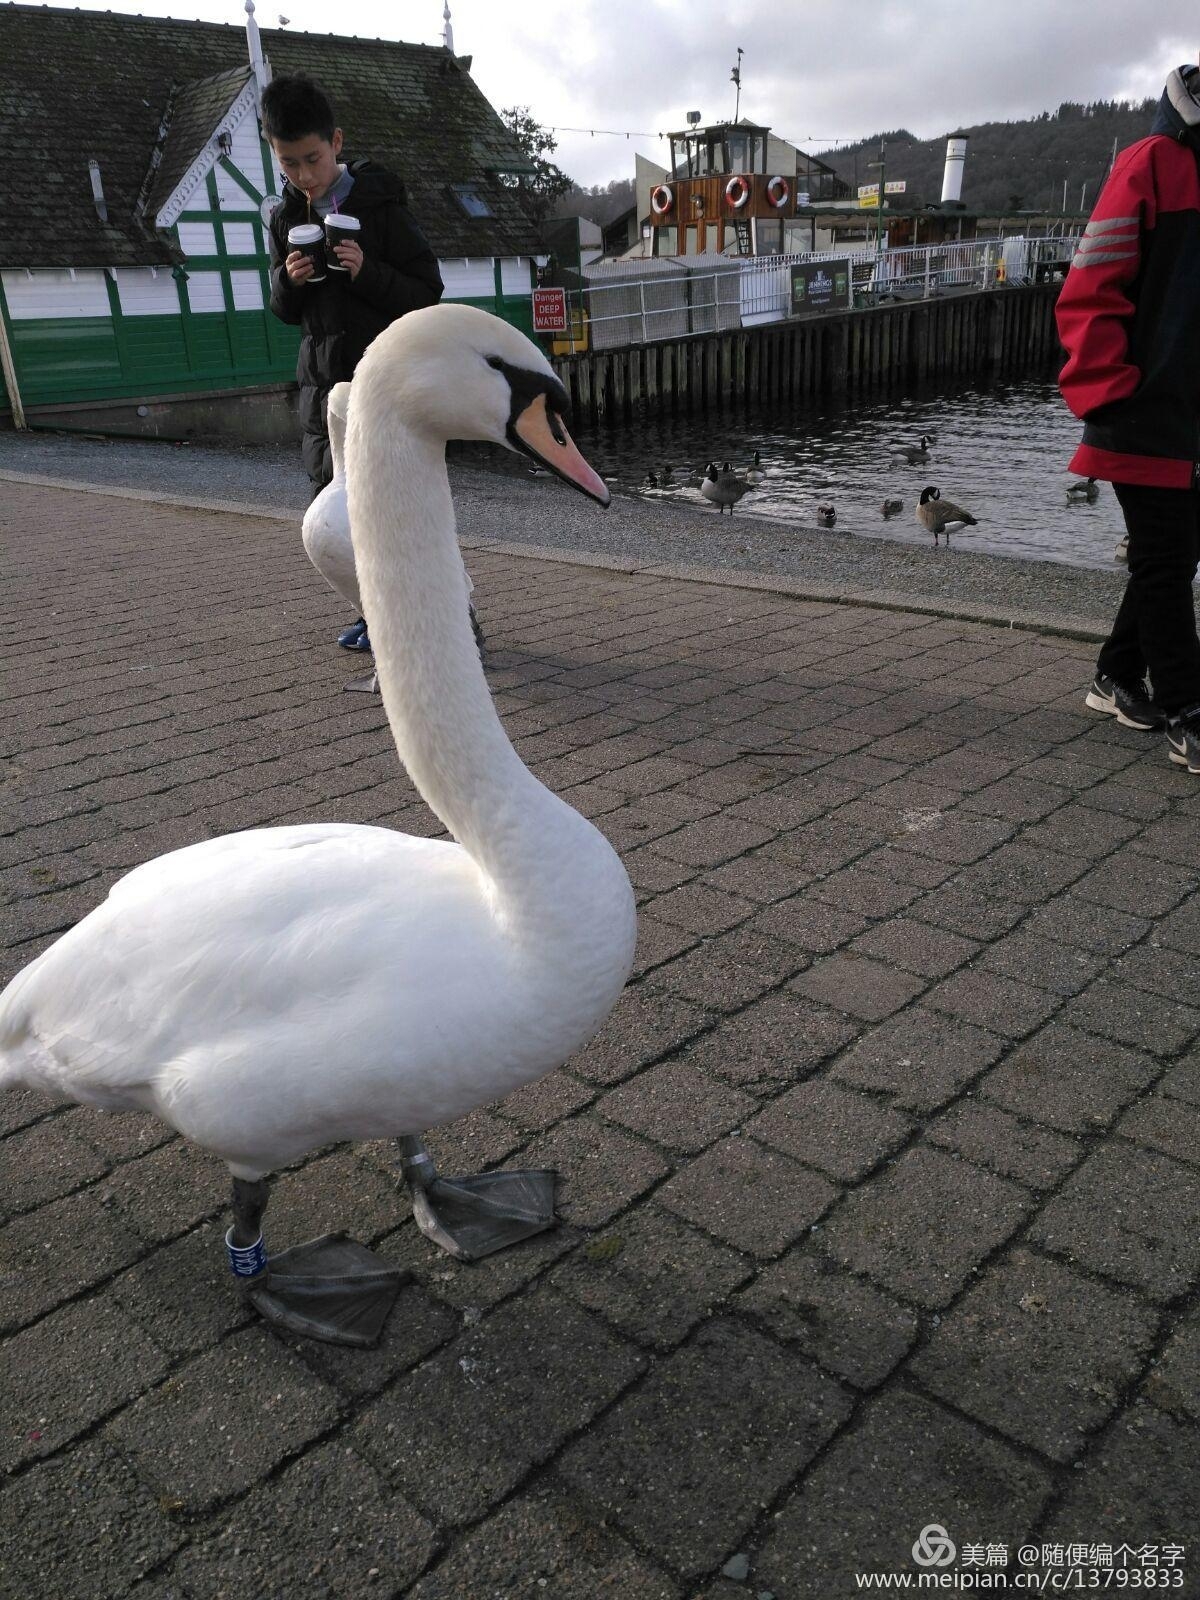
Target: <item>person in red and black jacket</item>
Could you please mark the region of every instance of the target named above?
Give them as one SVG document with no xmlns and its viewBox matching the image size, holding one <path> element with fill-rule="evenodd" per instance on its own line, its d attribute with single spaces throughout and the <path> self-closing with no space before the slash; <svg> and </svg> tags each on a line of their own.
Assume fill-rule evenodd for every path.
<svg viewBox="0 0 1200 1600">
<path fill-rule="evenodd" d="M 1068 358 L 1060 377 L 1061 394 L 1084 425 L 1083 441 L 1069 465 L 1075 473 L 1112 482 L 1128 531 L 1128 583 L 1110 636 L 1100 652 L 1087 706 L 1116 715 L 1124 725 L 1141 729 L 1165 728 L 1170 759 L 1200 774 L 1200 658 L 1192 586 L 1200 553 L 1200 69 L 1183 65 L 1169 77 L 1150 136 L 1120 153 L 1095 205 L 1057 303 L 1058 330 Z"/>
</svg>

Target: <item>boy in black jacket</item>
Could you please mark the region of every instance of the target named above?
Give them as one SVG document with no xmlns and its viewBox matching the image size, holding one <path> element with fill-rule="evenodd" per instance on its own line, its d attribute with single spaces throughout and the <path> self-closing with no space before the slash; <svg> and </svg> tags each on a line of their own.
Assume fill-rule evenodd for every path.
<svg viewBox="0 0 1200 1600">
<path fill-rule="evenodd" d="M 297 366 L 303 459 L 315 496 L 333 477 L 326 417 L 327 396 L 335 383 L 350 379 L 363 352 L 378 333 L 405 312 L 439 302 L 443 289 L 436 258 L 407 209 L 403 182 L 368 160 L 340 163 L 343 140 L 329 100 L 317 85 L 302 76 L 275 77 L 262 94 L 262 126 L 284 175 L 283 202 L 270 217 L 271 309 L 282 321 L 304 328 Z M 321 222 L 332 209 L 360 219 L 359 241 L 335 244 L 334 253 L 346 271 L 328 271 L 324 280 L 311 284 L 312 260 L 287 246 L 288 229 L 303 221 Z M 369 648 L 361 619 L 338 638 L 350 649 Z"/>
</svg>

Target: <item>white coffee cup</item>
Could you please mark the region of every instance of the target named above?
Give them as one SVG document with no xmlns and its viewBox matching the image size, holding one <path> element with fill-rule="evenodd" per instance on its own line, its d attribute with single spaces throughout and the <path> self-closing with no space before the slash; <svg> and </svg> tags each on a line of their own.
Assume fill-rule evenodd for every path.
<svg viewBox="0 0 1200 1600">
<path fill-rule="evenodd" d="M 326 259 L 329 270 L 348 271 L 338 258 L 334 250 L 336 243 L 357 242 L 361 229 L 361 223 L 357 217 L 342 212 L 329 212 L 325 218 L 325 234 L 327 249 Z"/>
<path fill-rule="evenodd" d="M 310 258 L 313 264 L 313 272 L 307 282 L 312 283 L 324 281 L 326 276 L 325 234 L 320 225 L 315 223 L 300 223 L 289 228 L 287 239 L 290 251 L 298 250 Z"/>
</svg>

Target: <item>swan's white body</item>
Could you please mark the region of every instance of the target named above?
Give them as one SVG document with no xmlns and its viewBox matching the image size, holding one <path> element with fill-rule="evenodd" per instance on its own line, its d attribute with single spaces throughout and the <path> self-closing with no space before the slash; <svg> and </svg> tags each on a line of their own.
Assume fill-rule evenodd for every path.
<svg viewBox="0 0 1200 1600">
<path fill-rule="evenodd" d="M 554 380 L 546 359 L 521 334 L 472 307 L 442 306 L 410 314 L 380 335 L 355 374 L 347 441 L 348 501 L 357 541 L 357 567 L 384 703 L 400 755 L 419 789 L 459 842 L 428 841 L 379 828 L 334 824 L 259 829 L 200 843 L 146 863 L 116 883 L 107 900 L 16 977 L 0 999 L 0 1086 L 21 1084 L 103 1107 L 147 1109 L 226 1162 L 236 1178 L 254 1179 L 330 1141 L 414 1134 L 504 1095 L 559 1065 L 598 1029 L 628 977 L 637 931 L 633 895 L 621 862 L 599 831 L 529 774 L 497 719 L 470 632 L 443 449 L 448 437 L 505 439 L 509 381 L 486 361 L 491 353 Z"/>
<path fill-rule="evenodd" d="M 350 389 L 348 381 L 334 386 L 328 397 L 327 418 L 334 475 L 331 481 L 309 505 L 302 524 L 303 544 L 312 564 L 329 585 L 361 616 L 362 610 L 348 511 L 344 446 Z"/>
</svg>

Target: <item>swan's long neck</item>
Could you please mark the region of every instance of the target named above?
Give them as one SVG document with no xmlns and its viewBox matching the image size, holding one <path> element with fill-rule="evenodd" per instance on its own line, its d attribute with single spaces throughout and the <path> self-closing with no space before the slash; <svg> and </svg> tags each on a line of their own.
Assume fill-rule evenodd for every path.
<svg viewBox="0 0 1200 1600">
<path fill-rule="evenodd" d="M 335 477 L 345 477 L 345 456 L 346 418 L 335 403 L 329 403 L 327 409 L 327 423 L 333 469 Z"/>
<path fill-rule="evenodd" d="M 586 855 L 610 849 L 594 828 L 532 777 L 514 751 L 494 710 L 469 622 L 467 592 L 441 440 L 402 428 L 388 415 L 386 431 L 375 423 L 370 393 L 357 389 L 348 440 L 349 512 L 364 610 L 369 619 L 380 690 L 401 759 L 425 800 L 485 873 L 506 910 L 516 915 L 526 911 L 540 921 L 567 910 L 569 884 Z"/>
</svg>

